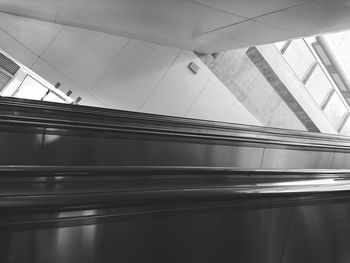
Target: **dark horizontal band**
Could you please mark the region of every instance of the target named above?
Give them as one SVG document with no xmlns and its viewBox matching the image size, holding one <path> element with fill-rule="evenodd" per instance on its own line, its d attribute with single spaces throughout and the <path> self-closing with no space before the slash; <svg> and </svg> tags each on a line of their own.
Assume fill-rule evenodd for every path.
<svg viewBox="0 0 350 263">
<path fill-rule="evenodd" d="M 17 125 L 28 126 L 32 126 L 37 128 L 44 127 L 49 134 L 50 128 L 63 130 L 72 129 L 78 131 L 108 133 L 118 132 L 127 133 L 134 133 L 160 136 L 158 135 L 177 137 L 202 139 L 216 141 L 247 142 L 255 144 L 300 146 L 305 147 L 337 150 L 346 151 L 350 151 L 350 138 L 346 136 L 324 134 L 282 129 L 226 123 L 158 115 L 124 111 L 90 107 L 55 103 L 40 102 L 10 98 L 0 98 L 0 124 L 13 126 Z"/>
<path fill-rule="evenodd" d="M 61 207 L 61 209 L 83 206 L 119 206 L 127 204 L 136 204 L 148 201 L 157 203 L 167 201 L 176 202 L 185 200 L 189 201 L 200 200 L 233 199 L 240 196 L 286 195 L 346 191 L 350 188 L 350 170 L 258 170 L 223 168 L 185 167 L 54 167 L 0 167 L 0 208 L 7 210 Z"/>
</svg>

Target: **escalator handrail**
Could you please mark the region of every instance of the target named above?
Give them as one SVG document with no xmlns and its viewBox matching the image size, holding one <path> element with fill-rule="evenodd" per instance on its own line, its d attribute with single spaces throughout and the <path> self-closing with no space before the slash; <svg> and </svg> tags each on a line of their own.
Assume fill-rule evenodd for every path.
<svg viewBox="0 0 350 263">
<path fill-rule="evenodd" d="M 133 133 L 149 135 L 178 137 L 230 142 L 239 143 L 247 143 L 280 146 L 305 147 L 315 149 L 328 149 L 346 152 L 350 151 L 350 137 L 346 136 L 305 132 L 301 131 L 273 128 L 228 123 L 200 120 L 159 115 L 124 111 L 81 106 L 52 103 L 10 98 L 0 98 L 0 125 L 3 127 L 15 127 L 20 126 L 42 128 L 46 128 L 49 132 L 49 128 L 65 130 L 69 129 L 77 132 L 106 133 Z"/>
</svg>

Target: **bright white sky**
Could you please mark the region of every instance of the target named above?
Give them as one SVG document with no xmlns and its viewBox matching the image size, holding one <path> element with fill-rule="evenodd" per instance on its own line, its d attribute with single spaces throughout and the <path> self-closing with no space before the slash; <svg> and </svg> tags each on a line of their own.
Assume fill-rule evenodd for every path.
<svg viewBox="0 0 350 263">
<path fill-rule="evenodd" d="M 325 35 L 330 44 L 331 44 L 336 51 L 339 58 L 344 65 L 348 71 L 349 75 L 350 73 L 350 30 L 346 32 L 333 33 L 331 34 Z"/>
</svg>

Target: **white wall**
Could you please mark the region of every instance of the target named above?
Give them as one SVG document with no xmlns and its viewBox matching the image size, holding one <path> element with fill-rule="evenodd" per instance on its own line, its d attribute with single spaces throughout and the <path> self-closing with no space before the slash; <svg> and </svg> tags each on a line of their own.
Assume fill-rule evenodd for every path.
<svg viewBox="0 0 350 263">
<path fill-rule="evenodd" d="M 260 125 L 259 121 L 233 96 L 215 76 L 196 56 L 193 52 L 172 47 L 86 30 L 25 18 L 0 13 L 0 48 L 53 84 L 60 81 L 61 85 L 60 89 L 64 91 L 73 90 L 73 97 L 82 96 L 81 104 L 94 106 L 195 118 Z M 188 64 L 194 60 L 200 67 L 198 74 L 193 74 L 188 68 Z"/>
</svg>

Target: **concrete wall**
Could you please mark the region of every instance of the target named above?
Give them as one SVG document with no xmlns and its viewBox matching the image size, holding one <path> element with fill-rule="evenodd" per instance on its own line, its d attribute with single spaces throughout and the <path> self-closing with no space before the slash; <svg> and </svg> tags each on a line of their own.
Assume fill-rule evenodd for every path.
<svg viewBox="0 0 350 263">
<path fill-rule="evenodd" d="M 247 49 L 241 49 L 237 50 L 233 50 L 220 53 L 214 60 L 211 56 L 206 56 L 203 60 L 208 66 L 226 86 L 253 115 L 265 126 L 302 130 L 306 130 L 306 128 L 293 112 L 273 88 L 263 75 L 249 58 L 246 54 Z"/>
<path fill-rule="evenodd" d="M 82 96 L 81 104 L 102 107 L 186 117 L 259 125 L 260 123 L 225 87 L 218 79 L 202 62 L 193 52 L 185 50 L 103 33 L 54 24 L 0 13 L 0 48 L 53 84 L 57 82 L 62 83 L 60 89 L 64 91 L 73 90 L 73 97 Z M 188 64 L 194 60 L 200 67 L 198 74 L 193 74 L 188 68 Z"/>
<path fill-rule="evenodd" d="M 233 50 L 220 53 L 215 59 L 209 55 L 202 58 L 204 62 L 242 103 L 263 125 L 267 126 L 327 133 L 336 134 L 337 132 L 333 127 L 318 104 L 314 100 L 308 92 L 302 82 L 288 64 L 273 44 L 237 50 Z"/>
<path fill-rule="evenodd" d="M 259 52 L 264 58 L 269 65 L 271 65 L 276 76 L 278 76 L 280 82 L 294 99 L 295 100 L 289 102 L 289 107 L 294 110 L 295 113 L 299 115 L 301 110 L 303 111 L 319 130 L 324 133 L 329 133 L 336 134 L 337 132 L 330 122 L 327 118 L 325 114 L 320 107 L 312 97 L 307 90 L 304 85 L 288 64 L 280 54 L 279 56 L 279 52 L 274 45 L 265 45 L 257 48 Z M 298 108 L 293 105 L 293 101 L 298 102 Z"/>
</svg>

